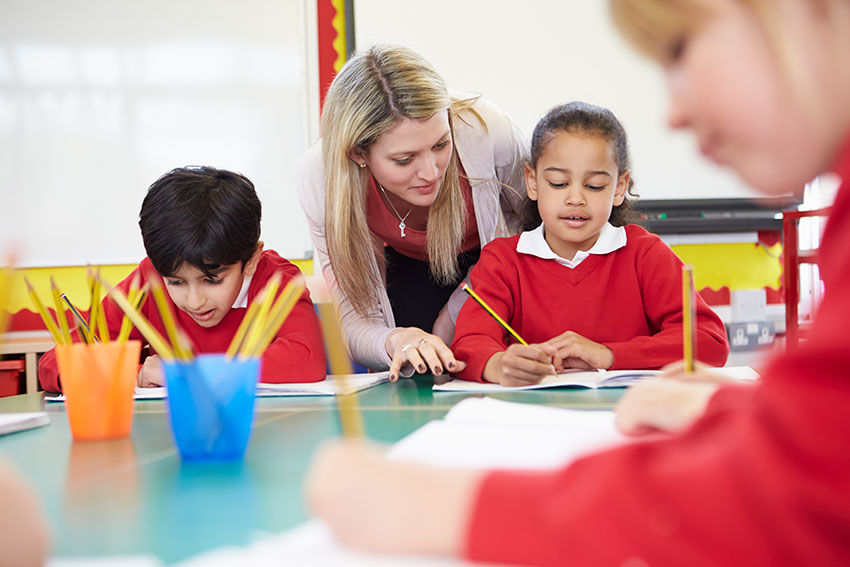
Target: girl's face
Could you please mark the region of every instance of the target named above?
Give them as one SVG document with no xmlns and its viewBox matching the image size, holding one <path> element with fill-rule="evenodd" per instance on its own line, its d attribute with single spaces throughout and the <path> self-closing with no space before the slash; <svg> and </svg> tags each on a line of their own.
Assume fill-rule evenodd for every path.
<svg viewBox="0 0 850 567">
<path fill-rule="evenodd" d="M 364 156 L 351 156 L 359 163 L 366 163 L 378 183 L 387 191 L 413 206 L 428 207 L 436 200 L 452 151 L 451 131 L 447 111 L 442 111 L 425 120 L 401 119 L 396 126 L 381 135 Z"/>
<path fill-rule="evenodd" d="M 713 0 L 705 3 L 712 14 L 696 31 L 681 40 L 666 67 L 670 97 L 669 124 L 675 128 L 691 128 L 696 135 L 702 152 L 717 163 L 730 166 L 747 182 L 760 191 L 774 196 L 795 191 L 828 166 L 836 143 L 835 130 L 819 101 L 801 98 L 803 92 L 811 94 L 821 88 L 820 83 L 816 88 L 803 91 L 794 87 L 785 68 L 766 39 L 764 28 L 746 8 L 734 0 Z M 815 44 L 809 3 L 796 0 L 775 0 L 776 8 L 781 23 L 792 22 L 782 38 L 802 65 L 799 70 L 805 74 L 804 81 L 816 81 L 819 73 Z"/>
<path fill-rule="evenodd" d="M 551 249 L 562 258 L 572 259 L 577 251 L 590 249 L 597 240 L 600 231 L 609 218 L 613 206 L 621 204 L 624 200 L 629 178 L 628 171 L 619 176 L 612 143 L 596 135 L 558 131 L 546 143 L 537 161 L 536 168 L 526 165 L 525 171 L 527 191 L 530 199 L 537 201 L 538 210 L 545 226 L 545 238 Z"/>
</svg>

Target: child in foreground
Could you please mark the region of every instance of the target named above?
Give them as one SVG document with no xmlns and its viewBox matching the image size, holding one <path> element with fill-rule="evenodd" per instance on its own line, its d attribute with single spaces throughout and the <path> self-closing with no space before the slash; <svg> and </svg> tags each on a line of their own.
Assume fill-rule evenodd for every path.
<svg viewBox="0 0 850 567">
<path fill-rule="evenodd" d="M 149 278 L 162 278 L 175 319 L 197 353 L 222 353 L 226 351 L 249 305 L 276 272 L 282 275 L 281 290 L 290 279 L 300 276 L 300 269 L 271 250 L 264 250 L 260 235 L 261 205 L 251 181 L 239 174 L 207 167 L 173 169 L 150 186 L 142 205 L 139 223 L 147 256 L 133 272 L 116 286 L 126 293 L 135 277 L 143 287 Z M 306 290 L 261 358 L 261 382 L 315 382 L 325 378 L 325 358 L 322 334 L 309 294 Z M 39 380 L 46 391 L 62 391 L 55 353 L 51 349 L 39 361 Z M 138 385 L 142 387 L 162 386 L 164 379 L 160 358 L 152 351 L 139 373 Z M 102 302 L 110 332 L 117 335 L 124 314 L 107 296 Z M 165 334 L 165 329 L 153 300 L 149 298 L 140 310 L 159 332 Z M 134 329 L 130 337 L 145 342 L 138 330 Z"/>
<path fill-rule="evenodd" d="M 451 470 L 385 460 L 379 451 L 353 443 L 337 443 L 318 453 L 306 487 L 309 504 L 343 542 L 374 550 L 455 555 L 497 564 L 644 565 L 842 565 L 850 555 L 850 343 L 846 333 L 850 301 L 850 68 L 850 4 L 845 0 L 613 0 L 615 20 L 631 39 L 665 66 L 671 95 L 670 124 L 694 129 L 705 153 L 719 163 L 730 165 L 744 180 L 767 195 L 787 194 L 827 170 L 843 177 L 820 247 L 820 266 L 826 292 L 806 342 L 770 362 L 758 383 L 715 385 L 706 371 L 696 372 L 694 381 L 666 380 L 673 394 L 651 408 L 641 396 L 645 385 L 631 387 L 617 411 L 633 430 L 661 425 L 666 414 L 679 414 L 682 433 L 590 455 L 558 470 L 536 472 Z M 693 386 L 702 396 L 707 383 L 712 394 L 682 414 L 682 403 L 692 401 Z"/>
<path fill-rule="evenodd" d="M 468 366 L 457 374 L 462 378 L 517 386 L 538 383 L 543 377 L 568 368 L 600 368 L 604 369 L 659 368 L 681 358 L 683 347 L 681 276 L 682 262 L 659 237 L 629 222 L 631 210 L 627 195 L 632 186 L 626 133 L 611 111 L 578 101 L 553 108 L 536 125 L 532 139 L 530 163 L 524 168 L 530 208 L 524 233 L 513 237 L 497 239 L 486 246 L 470 275 L 472 287 L 529 345 L 514 344 L 496 320 L 476 302 L 467 301 L 460 312 L 452 350 Z M 722 367 L 730 351 L 725 330 L 719 318 L 698 295 L 696 307 L 696 353 L 703 362 Z"/>
</svg>

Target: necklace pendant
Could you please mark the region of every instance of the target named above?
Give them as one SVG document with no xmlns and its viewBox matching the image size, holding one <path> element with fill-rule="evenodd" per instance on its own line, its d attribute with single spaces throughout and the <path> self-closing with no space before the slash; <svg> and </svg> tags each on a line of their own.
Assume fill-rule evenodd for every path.
<svg viewBox="0 0 850 567">
<path fill-rule="evenodd" d="M 406 225 L 403 219 L 399 222 L 400 235 L 402 238 L 406 237 L 405 231 Z"/>
</svg>

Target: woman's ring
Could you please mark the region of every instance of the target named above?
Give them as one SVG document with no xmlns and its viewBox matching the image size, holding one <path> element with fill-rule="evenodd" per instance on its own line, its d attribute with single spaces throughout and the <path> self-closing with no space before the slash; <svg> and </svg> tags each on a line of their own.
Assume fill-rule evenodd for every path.
<svg viewBox="0 0 850 567">
<path fill-rule="evenodd" d="M 426 338 L 422 338 L 418 343 L 417 347 L 418 346 L 428 342 Z"/>
<path fill-rule="evenodd" d="M 405 359 L 407 359 L 406 351 L 410 348 L 414 347 L 413 346 L 412 344 L 407 344 L 402 347 L 401 352 Z"/>
</svg>

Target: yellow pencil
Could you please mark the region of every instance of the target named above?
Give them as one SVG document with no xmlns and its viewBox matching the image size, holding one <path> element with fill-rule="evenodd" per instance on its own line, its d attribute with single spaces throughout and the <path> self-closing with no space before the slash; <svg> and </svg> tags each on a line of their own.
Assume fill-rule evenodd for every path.
<svg viewBox="0 0 850 567">
<path fill-rule="evenodd" d="M 327 354 L 331 372 L 335 380 L 342 385 L 343 392 L 348 392 L 345 376 L 353 373 L 334 303 L 327 301 L 323 301 L 316 304 L 323 329 Z M 364 428 L 356 393 L 341 393 L 337 398 L 343 435 L 350 438 L 360 437 L 364 436 Z"/>
<path fill-rule="evenodd" d="M 120 309 L 129 317 L 132 322 L 160 357 L 165 361 L 172 362 L 176 358 L 174 352 L 165 339 L 151 324 L 143 315 L 136 310 L 121 290 L 108 286 L 108 294 Z"/>
<path fill-rule="evenodd" d="M 507 331 L 522 345 L 528 346 L 528 343 L 499 316 L 481 297 L 476 294 L 468 284 L 463 283 L 461 287 L 463 291 L 467 292 L 479 305 L 483 308 Z"/>
<path fill-rule="evenodd" d="M 166 294 L 161 279 L 155 275 L 149 281 L 152 295 L 173 349 L 178 360 L 185 361 L 190 361 L 193 357 L 191 350 L 180 337 L 177 325 L 165 295 Z"/>
<path fill-rule="evenodd" d="M 100 342 L 92 332 L 92 330 L 83 316 L 66 295 L 65 293 L 60 294 L 60 298 L 68 307 L 78 324 L 79 331 L 83 338 L 84 342 L 88 343 L 95 342 Z"/>
<path fill-rule="evenodd" d="M 244 316 L 226 352 L 226 356 L 227 360 L 232 360 L 235 355 L 239 352 L 245 338 L 259 310 L 261 303 L 263 303 L 269 287 L 265 286 L 258 294 L 248 307 Z"/>
<path fill-rule="evenodd" d="M 257 344 L 266 326 L 266 321 L 276 296 L 282 279 L 282 274 L 276 271 L 269 280 L 265 287 L 267 292 L 255 316 L 248 331 L 241 350 L 244 352 L 246 347 L 250 348 Z"/>
<path fill-rule="evenodd" d="M 694 370 L 695 346 L 695 305 L 696 301 L 695 294 L 695 289 L 693 279 L 693 267 L 685 264 L 682 268 L 682 292 L 683 326 L 683 349 L 684 369 L 686 373 L 692 373 Z"/>
<path fill-rule="evenodd" d="M 101 280 L 100 268 L 98 268 L 94 276 L 92 288 L 92 305 L 89 318 L 93 331 L 96 326 L 96 333 L 99 337 L 101 342 L 110 343 L 110 337 L 104 309 L 103 309 L 100 296 L 102 287 Z"/>
<path fill-rule="evenodd" d="M 88 326 L 91 337 L 97 340 L 98 326 L 98 318 L 97 314 L 100 303 L 97 296 L 98 292 L 96 285 L 92 266 L 90 264 L 87 268 L 87 279 L 90 295 L 90 305 L 88 321 Z"/>
<path fill-rule="evenodd" d="M 130 285 L 127 296 L 132 305 L 139 309 L 139 305 L 137 302 L 137 298 L 139 294 L 139 285 L 140 277 L 139 273 L 136 273 Z M 132 325 L 126 314 L 122 317 L 122 321 L 118 335 L 117 340 L 122 342 L 127 340 Z"/>
<path fill-rule="evenodd" d="M 46 327 L 52 336 L 56 344 L 64 344 L 62 336 L 58 328 L 56 323 L 50 315 L 28 279 L 24 278 L 30 297 Z"/>
<path fill-rule="evenodd" d="M 61 295 L 52 276 L 50 279 L 51 285 L 51 292 L 53 297 L 56 316 L 58 320 L 60 329 L 64 340 L 64 344 L 70 344 L 72 341 L 66 315 L 65 307 L 61 299 Z"/>
<path fill-rule="evenodd" d="M 109 343 L 111 339 L 110 338 L 109 329 L 107 324 L 105 311 L 100 300 L 101 287 L 100 270 L 99 268 L 96 275 L 96 284 L 97 288 L 96 295 L 98 309 L 97 310 L 98 333 L 102 342 Z"/>
<path fill-rule="evenodd" d="M 265 327 L 260 335 L 260 338 L 243 353 L 244 358 L 257 357 L 261 356 L 266 347 L 271 343 L 280 328 L 300 298 L 305 288 L 305 284 L 302 278 L 298 278 L 290 281 L 285 287 L 271 309 Z"/>
<path fill-rule="evenodd" d="M 141 312 L 141 308 L 145 301 L 149 290 L 149 285 L 146 283 L 141 290 L 137 290 L 135 295 L 133 298 L 127 297 L 135 307 L 136 311 Z M 132 330 L 133 325 L 126 313 L 122 320 L 122 325 L 117 340 L 121 342 L 127 341 Z"/>
</svg>

